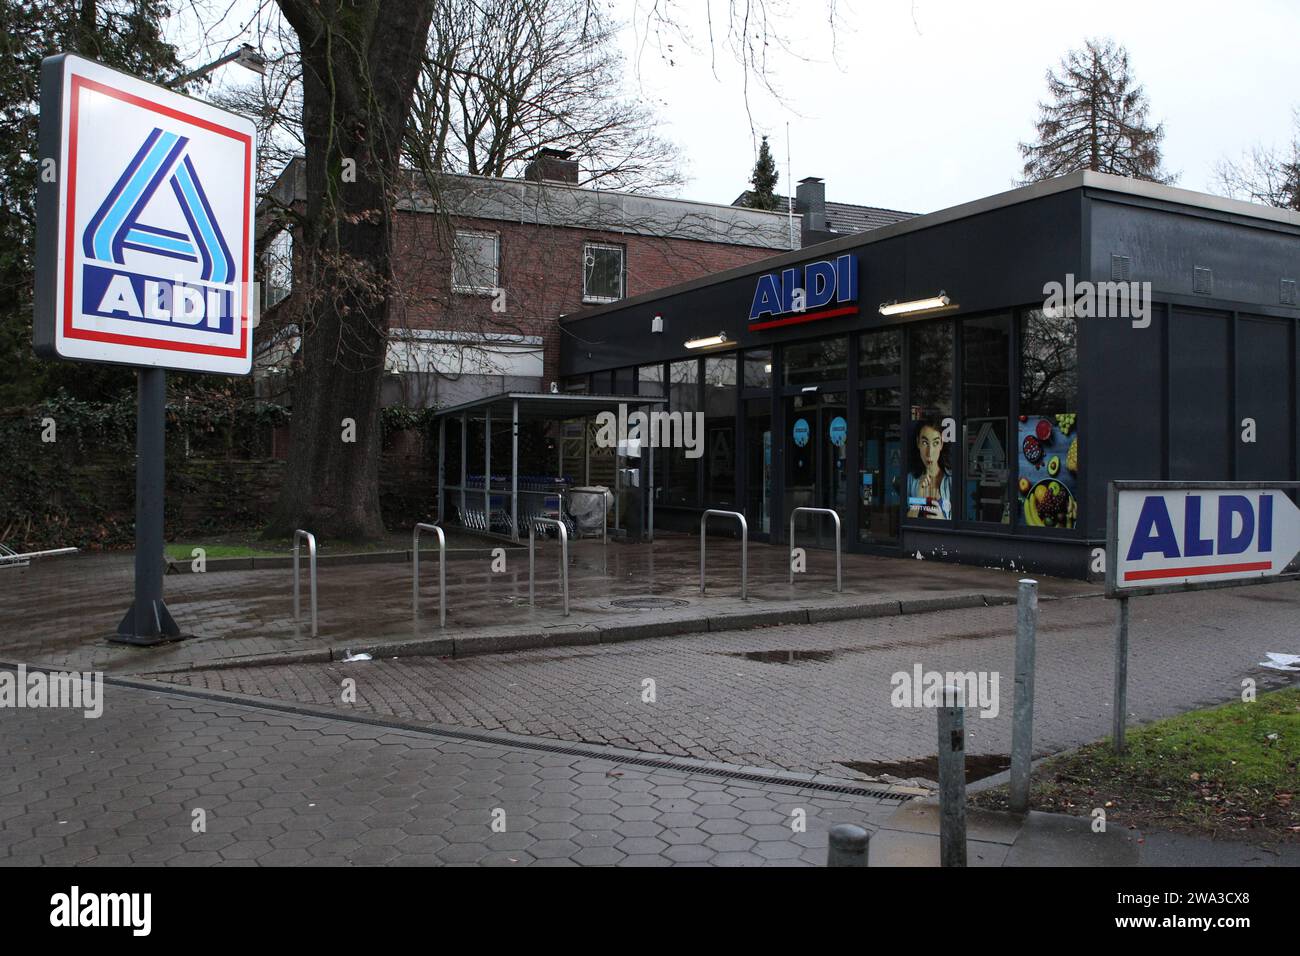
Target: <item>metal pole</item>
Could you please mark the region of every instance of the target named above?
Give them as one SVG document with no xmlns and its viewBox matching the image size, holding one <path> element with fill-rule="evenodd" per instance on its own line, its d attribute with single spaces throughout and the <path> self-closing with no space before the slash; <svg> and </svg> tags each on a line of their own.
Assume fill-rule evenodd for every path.
<svg viewBox="0 0 1300 956">
<path fill-rule="evenodd" d="M 1115 659 L 1113 721 L 1112 737 L 1114 750 L 1117 755 L 1124 755 L 1126 748 L 1125 732 L 1126 722 L 1127 671 L 1129 618 L 1129 597 L 1123 596 L 1118 599 L 1119 614 L 1115 650 Z"/>
<path fill-rule="evenodd" d="M 432 531 L 437 535 L 439 547 L 439 626 L 445 628 L 446 612 L 445 553 L 445 536 L 443 530 L 435 524 L 420 523 L 416 525 L 413 531 L 413 614 L 418 617 L 419 607 L 419 544 L 421 531 Z"/>
<path fill-rule="evenodd" d="M 1019 581 L 1017 611 L 1017 632 L 1015 650 L 1015 680 L 1010 778 L 1010 807 L 1013 812 L 1024 814 L 1028 812 L 1032 750 L 1032 737 L 1036 636 L 1038 612 L 1038 586 L 1035 580 L 1023 579 Z"/>
<path fill-rule="evenodd" d="M 534 577 L 535 575 L 535 547 L 536 525 L 540 519 L 536 519 L 529 522 L 529 551 L 528 580 L 529 584 L 528 601 L 530 607 L 535 605 Z"/>
<path fill-rule="evenodd" d="M 485 450 L 484 499 L 485 531 L 492 532 L 491 495 L 491 405 L 485 408 L 484 428 Z"/>
<path fill-rule="evenodd" d="M 466 526 L 466 496 L 467 472 L 468 424 L 468 412 L 463 412 L 461 416 L 461 458 L 460 481 L 460 522 L 462 526 Z"/>
<path fill-rule="evenodd" d="M 965 867 L 967 863 L 965 806 L 966 802 L 963 699 L 960 688 L 949 684 L 943 691 L 944 700 L 938 712 L 938 762 L 940 817 L 940 866 L 945 867 Z"/>
<path fill-rule="evenodd" d="M 309 580 L 311 608 L 311 633 L 314 638 L 318 633 L 317 600 L 316 548 L 315 535 L 300 529 L 294 531 L 293 543 L 294 617 L 295 622 L 300 618 L 300 555 L 299 542 L 304 539 L 308 544 L 309 566 Z"/>
<path fill-rule="evenodd" d="M 438 469 L 437 520 L 442 521 L 446 519 L 445 508 L 445 461 L 446 429 L 446 418 L 442 416 L 439 420 L 438 453 Z"/>
<path fill-rule="evenodd" d="M 655 481 L 654 452 L 654 443 L 651 439 L 648 443 L 647 489 L 648 525 L 648 541 L 653 544 L 654 538 L 654 513 Z"/>
<path fill-rule="evenodd" d="M 829 835 L 827 867 L 866 867 L 868 863 L 869 841 L 870 833 L 862 827 L 852 824 L 842 823 L 831 828 Z"/>
<path fill-rule="evenodd" d="M 163 577 L 165 570 L 164 518 L 165 474 L 165 426 L 166 372 L 159 368 L 141 368 L 137 370 L 138 388 L 136 452 L 136 544 L 134 562 L 134 601 L 110 641 L 142 646 L 151 646 L 179 639 L 179 629 L 168 610 L 163 597 Z"/>
<path fill-rule="evenodd" d="M 511 464 L 511 537 L 514 542 L 518 542 L 519 538 L 518 527 L 518 463 L 519 441 L 519 400 L 515 398 L 512 402 L 512 441 Z"/>
</svg>

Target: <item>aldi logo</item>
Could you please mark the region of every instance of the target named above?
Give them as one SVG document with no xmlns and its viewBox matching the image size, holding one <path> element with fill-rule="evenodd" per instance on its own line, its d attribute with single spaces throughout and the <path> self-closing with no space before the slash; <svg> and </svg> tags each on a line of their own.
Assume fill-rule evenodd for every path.
<svg viewBox="0 0 1300 956">
<path fill-rule="evenodd" d="M 36 345 L 42 356 L 242 375 L 251 369 L 253 291 L 251 286 L 254 138 L 251 121 L 71 55 L 48 58 L 42 65 L 41 160 L 56 159 L 53 178 L 43 176 L 38 197 L 38 269 Z"/>
</svg>

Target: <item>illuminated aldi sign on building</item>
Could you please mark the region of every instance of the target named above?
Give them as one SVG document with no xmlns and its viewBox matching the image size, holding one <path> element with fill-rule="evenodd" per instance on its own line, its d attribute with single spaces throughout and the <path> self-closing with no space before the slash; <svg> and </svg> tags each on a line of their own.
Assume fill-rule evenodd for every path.
<svg viewBox="0 0 1300 956">
<path fill-rule="evenodd" d="M 255 132 L 251 121 L 69 54 L 43 62 L 35 342 L 41 356 L 225 374 L 248 374 L 252 355 L 252 244 Z"/>
<path fill-rule="evenodd" d="M 858 264 L 856 255 L 846 254 L 833 259 L 811 262 L 801 269 L 791 268 L 759 276 L 749 314 L 750 330 L 760 330 L 856 313 L 858 294 Z"/>
</svg>

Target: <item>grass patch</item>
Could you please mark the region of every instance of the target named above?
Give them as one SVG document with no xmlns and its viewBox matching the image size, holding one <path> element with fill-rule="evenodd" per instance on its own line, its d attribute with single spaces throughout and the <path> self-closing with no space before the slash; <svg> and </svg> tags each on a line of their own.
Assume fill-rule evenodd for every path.
<svg viewBox="0 0 1300 956">
<path fill-rule="evenodd" d="M 1300 686 L 1260 695 L 1254 703 L 1236 703 L 1190 712 L 1127 731 L 1129 751 L 1122 759 L 1114 755 L 1109 738 L 1047 760 L 1034 773 L 1030 804 L 1034 809 L 1088 815 L 1097 807 L 1105 807 L 1108 824 L 1176 830 L 1256 841 L 1300 840 L 1300 713 Z M 999 810 L 1008 805 L 1005 786 L 973 795 L 971 804 Z"/>
<path fill-rule="evenodd" d="M 247 531 L 187 539 L 165 545 L 166 557 L 176 561 L 193 561 L 192 550 L 197 547 L 205 548 L 207 559 L 229 558 L 291 557 L 294 542 L 289 538 L 263 538 L 258 531 Z M 393 532 L 371 541 L 361 542 L 317 537 L 318 554 L 347 554 L 394 551 L 408 551 L 411 546 L 411 532 Z M 447 549 L 481 549 L 509 545 L 502 542 L 463 532 L 458 529 L 446 529 Z M 436 549 L 436 536 L 426 533 L 421 540 L 421 551 Z"/>
<path fill-rule="evenodd" d="M 188 561 L 193 559 L 193 549 L 200 547 L 204 548 L 208 559 L 227 558 L 243 558 L 279 556 L 285 552 L 263 550 L 244 545 L 214 544 L 197 542 L 186 544 L 168 544 L 165 548 L 166 555 L 169 559 L 179 561 Z"/>
</svg>

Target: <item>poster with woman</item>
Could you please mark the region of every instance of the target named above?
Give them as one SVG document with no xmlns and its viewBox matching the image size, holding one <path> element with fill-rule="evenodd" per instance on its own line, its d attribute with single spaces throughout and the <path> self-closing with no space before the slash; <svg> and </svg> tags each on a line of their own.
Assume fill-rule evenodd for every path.
<svg viewBox="0 0 1300 956">
<path fill-rule="evenodd" d="M 952 520 L 952 485 L 947 446 L 943 437 L 942 424 L 936 420 L 924 419 L 913 423 L 912 450 L 907 486 L 907 517 Z"/>
</svg>

